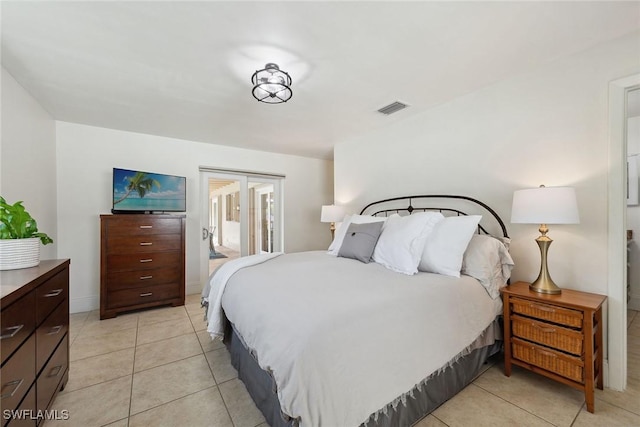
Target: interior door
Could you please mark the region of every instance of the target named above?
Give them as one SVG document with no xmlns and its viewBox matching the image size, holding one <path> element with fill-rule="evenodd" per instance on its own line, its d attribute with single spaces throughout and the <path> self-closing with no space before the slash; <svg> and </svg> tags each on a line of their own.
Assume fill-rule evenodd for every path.
<svg viewBox="0 0 640 427">
<path fill-rule="evenodd" d="M 281 185 L 283 177 L 268 177 L 246 173 L 227 173 L 201 169 L 201 235 L 200 256 L 202 261 L 200 270 L 201 284 L 205 282 L 213 271 L 221 264 L 238 257 L 282 250 L 282 208 Z"/>
</svg>

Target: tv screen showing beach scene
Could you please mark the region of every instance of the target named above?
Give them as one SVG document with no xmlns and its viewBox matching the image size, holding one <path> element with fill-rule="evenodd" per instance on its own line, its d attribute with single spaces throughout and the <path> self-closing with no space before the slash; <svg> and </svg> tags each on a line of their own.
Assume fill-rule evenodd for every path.
<svg viewBox="0 0 640 427">
<path fill-rule="evenodd" d="M 186 177 L 114 168 L 113 173 L 113 207 L 112 212 L 116 213 L 123 212 L 186 212 Z"/>
</svg>

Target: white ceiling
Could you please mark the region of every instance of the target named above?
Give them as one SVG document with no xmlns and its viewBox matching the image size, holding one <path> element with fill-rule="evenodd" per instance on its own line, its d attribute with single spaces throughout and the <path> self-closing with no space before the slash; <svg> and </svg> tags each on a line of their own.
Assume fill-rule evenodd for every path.
<svg viewBox="0 0 640 427">
<path fill-rule="evenodd" d="M 41 104 L 57 120 L 260 150 L 332 159 L 334 144 L 389 124 L 544 63 L 640 29 L 640 2 L 135 2 L 52 2 L 2 1 L 2 64 Z M 257 102 L 251 95 L 250 75 L 268 62 L 275 62 L 293 77 L 293 97 L 287 104 L 269 105 Z M 380 115 L 376 110 L 398 99 L 411 107 L 391 116 Z"/>
</svg>

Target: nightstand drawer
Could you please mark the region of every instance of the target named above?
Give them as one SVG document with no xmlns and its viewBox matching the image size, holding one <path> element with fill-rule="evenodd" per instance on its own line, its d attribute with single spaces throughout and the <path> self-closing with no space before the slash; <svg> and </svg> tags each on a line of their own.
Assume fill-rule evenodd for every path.
<svg viewBox="0 0 640 427">
<path fill-rule="evenodd" d="M 542 322 L 517 315 L 511 317 L 512 322 L 511 324 L 513 335 L 550 347 L 580 356 L 582 354 L 584 337 L 582 333 L 578 331 L 553 324 Z"/>
<path fill-rule="evenodd" d="M 510 298 L 510 302 L 513 313 L 517 313 L 526 316 L 549 321 L 554 323 L 576 328 L 582 328 L 583 322 L 583 312 L 540 302 L 516 298 Z"/>
<path fill-rule="evenodd" d="M 514 337 L 512 339 L 512 350 L 513 358 L 523 361 L 580 383 L 584 383 L 584 363 L 581 358 L 568 355 L 564 353 L 524 341 Z"/>
</svg>

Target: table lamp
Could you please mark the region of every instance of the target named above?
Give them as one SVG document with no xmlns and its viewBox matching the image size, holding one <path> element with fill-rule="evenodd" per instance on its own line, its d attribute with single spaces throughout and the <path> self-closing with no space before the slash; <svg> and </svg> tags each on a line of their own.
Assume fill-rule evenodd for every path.
<svg viewBox="0 0 640 427">
<path fill-rule="evenodd" d="M 547 224 L 579 224 L 579 216 L 575 191 L 573 187 L 547 187 L 543 185 L 538 188 L 514 191 L 511 219 L 511 223 L 540 224 L 539 230 L 541 234 L 536 240 L 541 252 L 541 266 L 538 278 L 529 286 L 532 291 L 548 294 L 560 294 L 561 290 L 550 277 L 547 265 L 547 253 L 552 240 L 546 235 L 548 231 Z"/>
<path fill-rule="evenodd" d="M 330 223 L 330 230 L 333 240 L 335 231 L 335 222 L 341 222 L 344 218 L 345 214 L 345 210 L 342 206 L 328 205 L 323 205 L 321 212 L 321 222 L 326 223 Z"/>
</svg>

